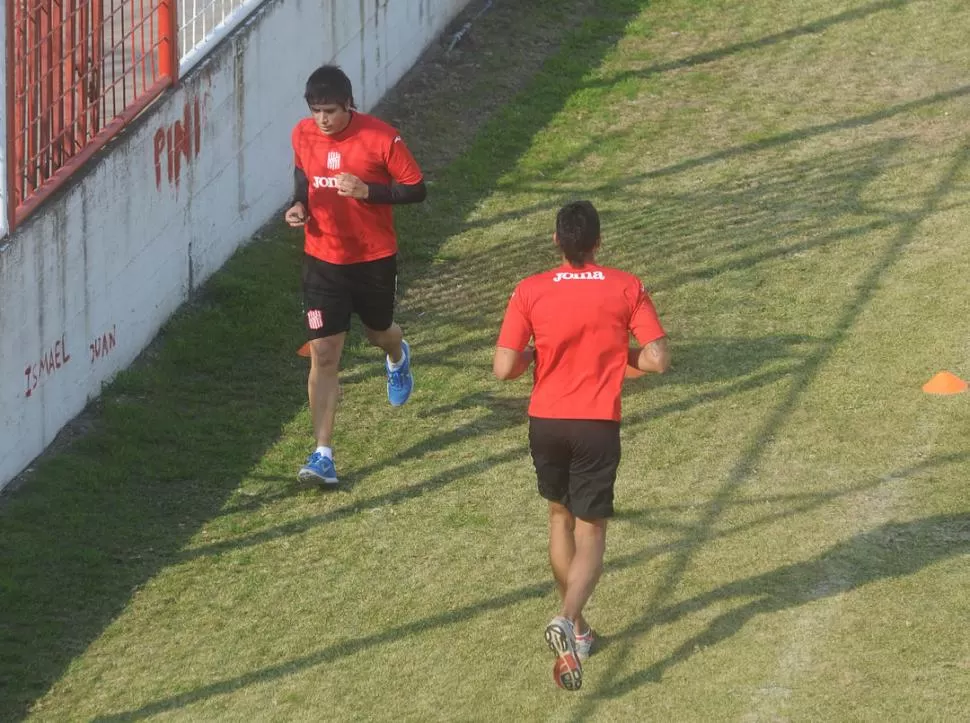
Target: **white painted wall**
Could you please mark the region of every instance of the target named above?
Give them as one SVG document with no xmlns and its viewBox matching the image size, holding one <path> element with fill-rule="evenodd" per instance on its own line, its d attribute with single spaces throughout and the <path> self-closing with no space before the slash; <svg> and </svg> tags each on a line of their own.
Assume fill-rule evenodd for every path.
<svg viewBox="0 0 970 723">
<path fill-rule="evenodd" d="M 6 484 L 44 450 L 60 429 L 100 392 L 101 384 L 133 361 L 195 286 L 217 270 L 238 246 L 278 212 L 292 192 L 291 126 L 307 112 L 302 96 L 305 79 L 314 68 L 329 61 L 339 63 L 352 79 L 359 108 L 373 107 L 469 0 L 270 0 L 212 54 L 89 165 L 67 190 L 52 199 L 0 246 L 0 487 Z M 186 152 L 170 153 L 173 141 L 184 132 L 189 140 Z"/>
</svg>

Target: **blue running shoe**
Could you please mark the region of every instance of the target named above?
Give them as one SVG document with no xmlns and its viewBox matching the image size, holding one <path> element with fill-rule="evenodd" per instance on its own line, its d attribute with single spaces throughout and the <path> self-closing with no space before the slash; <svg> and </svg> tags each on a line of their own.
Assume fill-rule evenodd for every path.
<svg viewBox="0 0 970 723">
<path fill-rule="evenodd" d="M 393 406 L 400 406 L 407 402 L 411 394 L 414 383 L 411 370 L 409 345 L 403 339 L 401 343 L 403 358 L 401 366 L 395 371 L 391 370 L 385 359 L 385 363 L 387 374 L 387 393 L 389 402 Z"/>
<path fill-rule="evenodd" d="M 310 456 L 305 464 L 300 470 L 298 474 L 299 481 L 305 483 L 313 482 L 328 485 L 334 485 L 338 484 L 334 463 L 332 459 L 314 451 Z"/>
</svg>

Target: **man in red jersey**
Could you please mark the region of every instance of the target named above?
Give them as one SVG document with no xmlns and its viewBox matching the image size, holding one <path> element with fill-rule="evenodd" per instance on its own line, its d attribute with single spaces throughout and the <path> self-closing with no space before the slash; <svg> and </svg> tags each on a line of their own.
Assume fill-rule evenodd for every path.
<svg viewBox="0 0 970 723">
<path fill-rule="evenodd" d="M 582 663 L 591 652 L 595 635 L 581 613 L 602 572 L 607 520 L 613 513 L 614 484 L 620 457 L 621 388 L 629 367 L 631 377 L 643 372 L 663 373 L 670 366 L 666 337 L 652 302 L 638 278 L 623 271 L 596 265 L 594 257 L 600 243 L 600 222 L 596 209 L 586 200 L 565 205 L 558 213 L 554 238 L 565 261 L 560 267 L 521 280 L 511 297 L 499 335 L 493 363 L 494 374 L 501 380 L 516 379 L 535 361 L 534 384 L 529 407 L 529 439 L 540 495 L 549 501 L 549 559 L 562 599 L 562 608 L 545 629 L 545 640 L 557 658 L 554 670 L 559 686 L 578 691 L 582 682 Z M 630 347 L 630 333 L 642 347 Z"/>
<path fill-rule="evenodd" d="M 317 481 L 330 485 L 338 483 L 333 459 L 332 438 L 339 389 L 338 366 L 352 314 L 359 316 L 369 341 L 386 352 L 387 394 L 393 407 L 406 403 L 413 389 L 410 350 L 400 328 L 393 320 L 397 272 L 397 244 L 391 205 L 424 201 L 426 193 L 422 172 L 396 129 L 376 118 L 355 110 L 350 79 L 337 66 L 324 66 L 314 71 L 306 82 L 305 97 L 312 115 L 298 123 L 292 133 L 295 190 L 293 203 L 284 215 L 287 224 L 305 228 L 303 272 L 304 314 L 310 340 L 311 364 L 308 383 L 309 402 L 317 446 L 297 475 L 301 481 Z"/>
</svg>

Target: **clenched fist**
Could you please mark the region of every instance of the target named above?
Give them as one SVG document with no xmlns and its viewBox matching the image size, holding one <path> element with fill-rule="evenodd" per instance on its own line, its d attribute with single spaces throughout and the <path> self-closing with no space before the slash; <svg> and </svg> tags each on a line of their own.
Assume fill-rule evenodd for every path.
<svg viewBox="0 0 970 723">
<path fill-rule="evenodd" d="M 285 213 L 284 220 L 290 227 L 299 227 L 304 225 L 307 217 L 305 208 L 302 202 L 295 202 Z"/>
</svg>

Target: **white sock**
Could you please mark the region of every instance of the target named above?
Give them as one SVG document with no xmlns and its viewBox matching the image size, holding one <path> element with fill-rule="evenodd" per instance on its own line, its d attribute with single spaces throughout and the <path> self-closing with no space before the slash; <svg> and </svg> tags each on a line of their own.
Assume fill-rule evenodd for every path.
<svg viewBox="0 0 970 723">
<path fill-rule="evenodd" d="M 400 360 L 396 362 L 392 361 L 389 355 L 386 357 L 388 366 L 391 371 L 396 371 L 400 369 L 403 364 L 405 359 L 404 353 L 403 342 L 402 338 L 402 355 Z"/>
<path fill-rule="evenodd" d="M 323 456 L 328 458 L 332 460 L 333 456 L 332 448 L 327 446 L 318 446 L 315 451 Z"/>
</svg>

